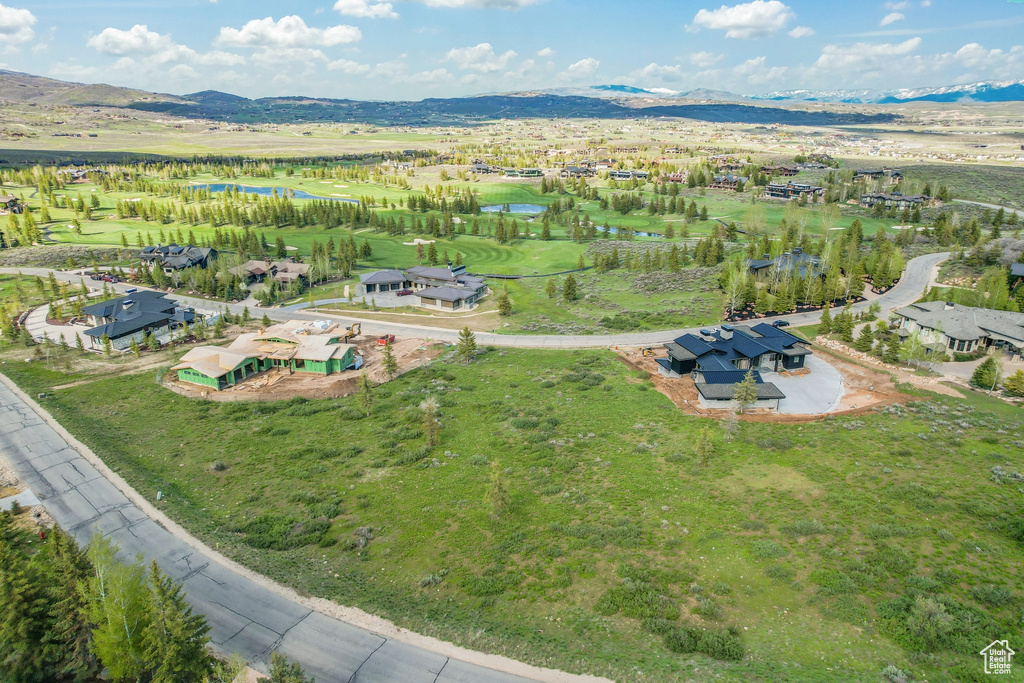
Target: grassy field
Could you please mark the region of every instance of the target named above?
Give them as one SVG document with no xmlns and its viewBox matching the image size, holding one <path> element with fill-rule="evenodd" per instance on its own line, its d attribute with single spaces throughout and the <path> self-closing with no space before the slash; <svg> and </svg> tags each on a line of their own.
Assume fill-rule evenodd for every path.
<svg viewBox="0 0 1024 683">
<path fill-rule="evenodd" d="M 875 681 L 890 663 L 918 681 L 982 680 L 979 650 L 997 637 L 1021 638 L 1019 574 L 1024 548 L 1008 523 L 1024 511 L 1017 484 L 994 482 L 990 468 L 1021 469 L 1020 411 L 978 393 L 962 402 L 933 398 L 864 415 L 795 426 L 740 422 L 736 428 L 685 416 L 609 352 L 490 351 L 469 365 L 443 360 L 375 389 L 369 417 L 360 398 L 251 404 L 193 401 L 162 390 L 153 371 L 49 391 L 70 379 L 39 364 L 7 363 L 3 370 L 34 395 L 46 391 L 45 407 L 148 497 L 195 533 L 239 561 L 302 591 L 364 608 L 418 631 L 540 664 L 628 680 Z M 434 399 L 441 433 L 429 446 L 424 401 Z M 697 634 L 710 642 L 742 644 L 742 659 L 733 647 L 700 647 L 718 657 L 692 652 Z M 711 445 L 702 460 L 693 446 L 705 430 Z"/>
</svg>

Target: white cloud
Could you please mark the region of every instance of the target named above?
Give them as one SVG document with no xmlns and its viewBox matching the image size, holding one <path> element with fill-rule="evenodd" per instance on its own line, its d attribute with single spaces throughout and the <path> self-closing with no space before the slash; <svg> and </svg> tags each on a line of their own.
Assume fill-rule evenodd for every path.
<svg viewBox="0 0 1024 683">
<path fill-rule="evenodd" d="M 429 7 L 458 9 L 463 8 L 485 8 L 511 10 L 515 10 L 535 4 L 541 0 L 416 0 Z"/>
<path fill-rule="evenodd" d="M 662 65 L 655 63 L 651 63 L 645 67 L 631 73 L 629 77 L 633 82 L 638 82 L 644 84 L 654 81 L 659 81 L 669 83 L 675 83 L 681 81 L 684 75 L 683 68 L 679 65 Z"/>
<path fill-rule="evenodd" d="M 266 47 L 258 50 L 253 54 L 252 59 L 255 63 L 267 66 L 275 66 L 285 64 L 302 66 L 307 74 L 314 70 L 317 63 L 325 63 L 329 61 L 326 55 L 320 49 L 301 47 L 288 47 L 284 48 L 276 47 Z"/>
<path fill-rule="evenodd" d="M 516 52 L 509 50 L 500 55 L 496 55 L 490 43 L 481 43 L 476 46 L 452 49 L 447 52 L 444 61 L 453 62 L 460 70 L 469 70 L 487 73 L 496 72 L 505 69 L 511 59 L 517 56 Z"/>
<path fill-rule="evenodd" d="M 922 42 L 920 37 L 915 37 L 898 44 L 886 43 L 879 44 L 859 43 L 844 46 L 828 45 L 823 48 L 821 54 L 814 64 L 815 69 L 828 72 L 847 73 L 889 68 L 891 58 L 907 55 L 916 51 Z"/>
<path fill-rule="evenodd" d="M 537 52 L 537 55 L 541 57 L 547 58 L 555 55 L 556 51 L 550 47 L 545 47 Z"/>
<path fill-rule="evenodd" d="M 691 63 L 695 66 L 701 68 L 707 68 L 722 60 L 725 56 L 721 54 L 716 54 L 706 51 L 701 51 L 697 52 L 691 53 L 688 56 Z"/>
<path fill-rule="evenodd" d="M 765 56 L 759 56 L 748 60 L 733 68 L 733 74 L 751 84 L 759 85 L 769 83 L 782 77 L 788 69 L 788 67 L 767 67 Z"/>
<path fill-rule="evenodd" d="M 921 0 L 920 6 L 926 8 L 931 7 L 931 0 Z"/>
<path fill-rule="evenodd" d="M 899 12 L 892 12 L 883 17 L 880 22 L 880 26 L 886 26 L 895 22 L 905 19 L 905 15 Z"/>
<path fill-rule="evenodd" d="M 722 5 L 719 9 L 714 10 L 702 9 L 694 16 L 693 26 L 726 31 L 726 38 L 745 39 L 760 37 L 773 34 L 785 28 L 787 24 L 795 15 L 789 7 L 778 0 L 753 0 L 752 2 L 731 6 Z"/>
<path fill-rule="evenodd" d="M 8 48 L 16 47 L 33 39 L 35 35 L 32 26 L 38 21 L 31 11 L 26 9 L 10 7 L 0 4 L 0 40 L 7 43 Z"/>
<path fill-rule="evenodd" d="M 343 15 L 365 18 L 398 18 L 399 15 L 394 11 L 392 3 L 388 2 L 373 2 L 370 0 L 337 0 L 333 9 Z"/>
<path fill-rule="evenodd" d="M 327 64 L 327 70 L 340 71 L 349 74 L 364 74 L 369 72 L 371 67 L 368 65 L 345 59 L 339 59 Z"/>
<path fill-rule="evenodd" d="M 600 65 L 600 61 L 589 57 L 578 61 L 569 66 L 565 73 L 569 78 L 576 79 L 587 78 L 595 74 Z"/>
<path fill-rule="evenodd" d="M 798 39 L 815 35 L 814 29 L 806 26 L 797 26 L 788 32 L 788 34 L 791 38 Z"/>
<path fill-rule="evenodd" d="M 911 3 L 907 0 L 895 1 L 897 2 L 890 1 L 886 2 L 884 6 L 891 11 L 899 11 L 905 9 L 909 7 Z"/>
<path fill-rule="evenodd" d="M 251 20 L 240 29 L 229 27 L 222 27 L 216 42 L 225 45 L 243 47 L 304 48 L 312 46 L 319 47 L 328 47 L 360 41 L 362 35 L 357 27 L 346 25 L 339 25 L 323 29 L 309 27 L 302 18 L 296 15 L 286 16 L 275 22 L 272 17 Z"/>
<path fill-rule="evenodd" d="M 87 45 L 103 54 L 122 57 L 129 56 L 142 59 L 154 64 L 164 64 L 176 62 L 210 65 L 234 65 L 244 63 L 245 59 L 239 55 L 221 51 L 214 51 L 207 53 L 199 53 L 187 46 L 174 42 L 170 35 L 150 31 L 146 25 L 137 24 L 130 29 L 124 30 L 109 27 L 87 40 Z"/>
</svg>

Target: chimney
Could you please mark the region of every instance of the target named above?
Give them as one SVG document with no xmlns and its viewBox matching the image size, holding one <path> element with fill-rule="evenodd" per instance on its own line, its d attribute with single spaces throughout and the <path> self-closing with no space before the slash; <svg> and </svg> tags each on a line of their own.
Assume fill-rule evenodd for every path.
<svg viewBox="0 0 1024 683">
<path fill-rule="evenodd" d="M 452 261 L 448 261 L 447 266 L 448 270 L 451 271 L 452 271 L 453 267 L 453 263 Z"/>
</svg>

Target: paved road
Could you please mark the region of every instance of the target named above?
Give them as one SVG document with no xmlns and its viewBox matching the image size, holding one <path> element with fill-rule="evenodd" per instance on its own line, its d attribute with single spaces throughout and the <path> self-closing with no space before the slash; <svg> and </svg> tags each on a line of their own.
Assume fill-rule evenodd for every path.
<svg viewBox="0 0 1024 683">
<path fill-rule="evenodd" d="M 476 332 L 477 344 L 508 347 L 539 348 L 606 348 L 616 346 L 634 347 L 658 345 L 700 328 L 691 328 L 669 331 L 604 335 L 507 335 L 488 332 Z M 948 257 L 949 252 L 924 255 L 909 261 L 904 276 L 895 287 L 869 302 L 863 302 L 854 306 L 856 312 L 876 302 L 886 311 L 905 306 L 921 297 L 930 280 L 934 267 Z M 428 326 L 363 319 L 347 316 L 330 316 L 334 319 L 348 323 L 358 321 L 362 323 L 363 332 L 370 335 L 393 334 L 404 336 L 428 337 L 433 340 L 454 342 L 458 340 L 458 330 L 436 328 Z M 293 306 L 286 309 L 269 308 L 249 309 L 256 318 L 265 313 L 273 320 L 280 321 L 291 319 L 310 320 L 323 319 L 327 313 L 306 313 Z M 182 296 L 172 296 L 182 305 L 192 306 L 201 311 L 221 310 L 224 304 Z M 816 323 L 820 318 L 820 313 L 804 313 L 779 317 L 796 326 Z M 3 268 L 0 272 L 47 276 L 50 270 L 26 268 Z M 78 284 L 82 276 L 76 273 L 56 271 L 55 277 Z M 243 308 L 241 304 L 227 305 L 231 313 L 241 313 Z M 132 285 L 118 284 L 111 287 L 120 291 Z"/>
<path fill-rule="evenodd" d="M 196 548 L 184 542 L 152 518 L 121 491 L 128 487 L 84 449 L 89 458 L 70 444 L 69 440 L 0 375 L 0 450 L 21 479 L 40 500 L 59 525 L 84 544 L 95 531 L 117 542 L 125 559 L 141 554 L 147 562 L 154 559 L 168 575 L 183 583 L 190 603 L 210 621 L 212 642 L 223 653 L 238 652 L 265 674 L 271 651 L 278 651 L 298 662 L 320 683 L 370 681 L 498 683 L 530 680 L 474 665 L 367 631 L 322 614 L 258 584 Z M 544 678 L 569 681 L 577 677 L 550 671 Z"/>
<path fill-rule="evenodd" d="M 958 199 L 954 199 L 953 202 L 974 205 L 997 210 L 1001 208 L 1008 213 L 1015 213 L 1020 217 L 1024 217 L 1024 211 L 1014 209 L 1014 208 L 1002 206 L 994 204 L 985 203 Z"/>
</svg>

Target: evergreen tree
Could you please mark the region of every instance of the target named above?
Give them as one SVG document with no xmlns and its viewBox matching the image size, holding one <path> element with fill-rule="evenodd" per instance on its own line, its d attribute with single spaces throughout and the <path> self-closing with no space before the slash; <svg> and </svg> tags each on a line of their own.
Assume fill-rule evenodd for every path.
<svg viewBox="0 0 1024 683">
<path fill-rule="evenodd" d="M 261 325 L 265 328 L 271 326 L 272 322 L 268 315 L 264 313 L 261 320 Z"/>
<path fill-rule="evenodd" d="M 1024 397 L 1024 370 L 1017 370 L 1014 374 L 1007 377 L 1003 383 L 1003 389 L 1009 396 L 1018 397 Z"/>
<path fill-rule="evenodd" d="M 51 669 L 46 659 L 45 643 L 50 626 L 48 599 L 40 573 L 24 552 L 11 541 L 0 538 L 0 679 L 14 683 L 32 683 L 50 680 Z M 9 525 L 13 515 L 9 513 L 0 513 L 0 524 Z M 5 534 L 13 537 L 15 532 L 4 529 Z"/>
<path fill-rule="evenodd" d="M 472 360 L 477 349 L 476 339 L 472 330 L 467 325 L 459 332 L 459 340 L 457 344 L 458 351 L 458 355 L 463 362 L 468 362 Z"/>
<path fill-rule="evenodd" d="M 571 273 L 566 276 L 563 285 L 563 299 L 567 302 L 575 302 L 578 298 L 577 284 L 575 279 Z"/>
<path fill-rule="evenodd" d="M 698 466 L 703 467 L 714 453 L 714 446 L 711 439 L 710 429 L 704 427 L 699 434 L 694 446 L 694 455 L 696 456 Z"/>
<path fill-rule="evenodd" d="M 101 338 L 103 349 L 105 356 L 110 357 L 113 351 L 112 342 L 108 335 L 104 333 Z"/>
<path fill-rule="evenodd" d="M 249 310 L 247 304 L 243 309 L 241 324 L 243 328 L 247 326 L 252 320 L 251 314 Z"/>
<path fill-rule="evenodd" d="M 83 589 L 92 573 L 91 564 L 72 536 L 55 527 L 49 533 L 45 554 L 45 560 L 49 567 L 51 590 L 49 613 L 51 624 L 44 645 L 45 655 L 55 676 L 61 679 L 78 683 L 93 680 L 99 672 L 99 665 L 91 650 L 91 628 L 86 619 L 86 606 Z"/>
<path fill-rule="evenodd" d="M 286 657 L 276 652 L 271 654 L 270 673 L 270 683 L 315 683 L 315 679 L 311 679 L 307 678 L 303 669 L 298 663 L 289 661 Z M 260 681 L 266 681 L 269 679 L 261 678 Z"/>
<path fill-rule="evenodd" d="M 138 343 L 133 336 L 130 342 L 130 349 L 133 354 L 136 358 L 140 357 L 141 353 L 141 349 Z"/>
<path fill-rule="evenodd" d="M 512 314 L 512 304 L 506 289 L 499 296 L 497 302 L 499 316 L 508 316 Z"/>
<path fill-rule="evenodd" d="M 871 351 L 874 345 L 874 337 L 870 324 L 866 324 L 862 328 L 860 333 L 854 343 L 854 348 L 858 351 L 865 353 L 867 353 Z"/>
<path fill-rule="evenodd" d="M 385 345 L 382 357 L 382 366 L 389 379 L 393 379 L 397 375 L 399 368 L 398 363 L 394 355 L 392 345 L 389 340 Z"/>
<path fill-rule="evenodd" d="M 486 490 L 486 500 L 490 507 L 492 516 L 495 518 L 501 517 L 511 504 L 511 495 L 509 489 L 499 465 L 498 461 L 494 460 L 491 464 L 491 471 L 489 484 Z"/>
<path fill-rule="evenodd" d="M 977 367 L 971 377 L 970 384 L 980 388 L 990 390 L 995 388 L 999 380 L 999 368 L 995 358 L 989 356 Z"/>
<path fill-rule="evenodd" d="M 185 599 L 181 586 L 162 573 L 154 560 L 150 568 L 150 585 L 151 597 L 150 622 L 145 634 L 145 659 L 152 670 L 151 683 L 199 683 L 212 672 L 213 659 L 206 648 L 210 628 L 202 614 L 194 614 Z"/>
<path fill-rule="evenodd" d="M 373 386 L 365 370 L 360 376 L 359 387 L 359 396 L 360 402 L 364 409 L 367 417 L 371 416 L 370 415 L 373 403 L 373 396 L 372 392 Z"/>
<path fill-rule="evenodd" d="M 423 425 L 429 446 L 436 446 L 439 441 L 441 430 L 441 425 L 438 416 L 439 405 L 436 399 L 431 396 L 420 403 L 420 408 L 423 412 Z"/>
<path fill-rule="evenodd" d="M 747 371 L 742 381 L 734 385 L 733 395 L 733 399 L 739 412 L 743 413 L 757 402 L 757 386 L 752 369 Z"/>
<path fill-rule="evenodd" d="M 546 284 L 545 291 L 549 298 L 554 298 L 557 293 L 557 286 L 553 278 L 549 278 Z"/>
<path fill-rule="evenodd" d="M 431 242 L 428 247 L 427 258 L 428 264 L 431 266 L 436 266 L 438 263 L 438 254 L 434 242 Z"/>
</svg>

